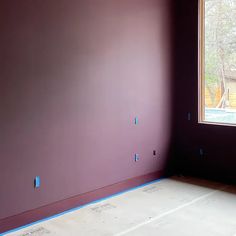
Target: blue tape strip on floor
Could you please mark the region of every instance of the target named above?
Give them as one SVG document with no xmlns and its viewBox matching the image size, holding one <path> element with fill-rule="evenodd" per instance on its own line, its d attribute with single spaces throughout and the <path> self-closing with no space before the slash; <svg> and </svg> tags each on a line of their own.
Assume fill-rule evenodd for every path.
<svg viewBox="0 0 236 236">
<path fill-rule="evenodd" d="M 54 219 L 61 216 L 75 211 L 93 204 L 101 202 L 123 194 L 129 192 L 136 190 L 149 185 L 159 182 L 164 179 L 164 177 L 153 181 L 143 184 L 133 188 L 128 189 L 106 197 L 99 199 L 83 205 L 70 209 L 54 215 L 31 223 L 5 232 L 1 234 L 0 235 L 1 236 L 7 235 L 7 234 L 15 232 L 26 228 L 32 226 L 49 220 Z"/>
</svg>

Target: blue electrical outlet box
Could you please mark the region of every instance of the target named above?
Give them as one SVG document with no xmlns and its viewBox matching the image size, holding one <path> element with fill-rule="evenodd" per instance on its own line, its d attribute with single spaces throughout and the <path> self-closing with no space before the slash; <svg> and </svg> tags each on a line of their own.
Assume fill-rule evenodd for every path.
<svg viewBox="0 0 236 236">
<path fill-rule="evenodd" d="M 204 154 L 204 151 L 201 147 L 199 150 L 199 153 L 202 158 Z"/>
<path fill-rule="evenodd" d="M 39 188 L 41 183 L 40 182 L 40 177 L 38 176 L 36 176 L 34 180 L 34 186 L 35 188 Z"/>
<path fill-rule="evenodd" d="M 138 117 L 135 117 L 134 120 L 134 124 L 137 125 L 138 123 Z"/>
<path fill-rule="evenodd" d="M 138 154 L 135 154 L 134 158 L 135 162 L 139 161 L 139 159 L 140 159 Z"/>
<path fill-rule="evenodd" d="M 191 113 L 189 111 L 187 115 L 188 117 L 188 121 L 192 120 L 191 119 Z"/>
</svg>

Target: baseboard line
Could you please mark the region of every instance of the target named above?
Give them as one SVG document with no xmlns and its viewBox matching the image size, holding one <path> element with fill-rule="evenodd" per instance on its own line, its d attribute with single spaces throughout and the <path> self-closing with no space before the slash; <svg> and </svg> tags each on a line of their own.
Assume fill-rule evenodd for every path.
<svg viewBox="0 0 236 236">
<path fill-rule="evenodd" d="M 100 201 L 118 194 L 122 194 L 124 192 L 128 190 L 133 190 L 133 188 L 139 187 L 152 181 L 154 181 L 163 177 L 164 173 L 163 171 L 156 172 L 140 176 L 129 179 L 107 186 L 82 194 L 63 200 L 62 200 L 34 209 L 12 216 L 0 220 L 0 234 L 4 232 L 8 233 L 14 229 L 21 227 L 25 227 L 33 223 L 37 223 L 41 221 L 56 217 L 60 215 L 77 209 L 90 203 L 93 203 L 97 201 Z"/>
</svg>

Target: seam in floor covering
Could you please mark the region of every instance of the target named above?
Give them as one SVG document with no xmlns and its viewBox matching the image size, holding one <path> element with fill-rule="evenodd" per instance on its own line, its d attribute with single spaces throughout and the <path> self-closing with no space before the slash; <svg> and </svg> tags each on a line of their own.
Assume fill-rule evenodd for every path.
<svg viewBox="0 0 236 236">
<path fill-rule="evenodd" d="M 227 188 L 229 186 L 227 185 L 223 187 L 210 192 L 190 201 L 190 202 L 183 204 L 173 209 L 167 211 L 149 220 L 143 222 L 139 224 L 121 232 L 114 235 L 115 236 L 121 236 L 131 232 L 143 226 L 153 222 L 162 218 L 175 212 L 193 204 L 210 196 L 216 194 L 214 193 L 219 192 Z"/>
<path fill-rule="evenodd" d="M 91 202 L 74 208 L 70 209 L 46 218 L 33 222 L 29 224 L 24 225 L 8 231 L 1 233 L 0 232 L 0 236 L 9 235 L 7 234 L 14 233 L 21 230 L 44 222 L 64 215 L 68 213 L 71 213 L 83 208 L 84 208 L 93 204 L 95 204 L 112 198 L 130 192 L 144 187 L 161 181 L 162 180 L 167 179 L 164 177 L 157 179 L 137 186 L 111 195 Z"/>
</svg>

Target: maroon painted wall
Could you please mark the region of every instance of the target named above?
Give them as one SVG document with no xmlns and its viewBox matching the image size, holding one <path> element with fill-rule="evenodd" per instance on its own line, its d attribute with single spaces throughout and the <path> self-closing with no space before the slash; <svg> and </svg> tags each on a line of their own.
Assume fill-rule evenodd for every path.
<svg viewBox="0 0 236 236">
<path fill-rule="evenodd" d="M 171 78 L 172 74 L 171 13 L 171 3 L 167 0 L 51 0 L 44 1 L 37 0 L 0 0 L 0 174 L 0 219 L 112 184 L 130 178 L 164 169 L 168 154 L 171 128 Z M 36 175 L 41 177 L 41 188 L 36 190 L 33 186 L 33 180 Z M 140 155 L 140 161 L 135 163 L 133 157 L 135 152 Z M 135 126 L 133 120 L 136 115 L 139 119 L 139 124 Z M 156 148 L 158 157 L 153 157 L 152 152 Z"/>
<path fill-rule="evenodd" d="M 235 170 L 236 164 L 236 151 L 235 147 L 236 133 L 236 127 L 232 127 L 198 124 L 198 0 L 177 0 L 175 6 L 175 17 L 176 21 L 175 28 L 175 68 L 174 89 L 175 93 L 173 97 L 174 102 L 174 125 L 175 129 L 174 140 L 175 152 L 174 150 L 175 163 L 175 167 L 178 167 L 178 172 L 181 173 L 195 175 L 223 180 L 236 180 L 236 174 Z M 188 112 L 191 112 L 191 121 L 188 121 Z M 203 149 L 203 155 L 200 155 L 200 149 Z"/>
</svg>

